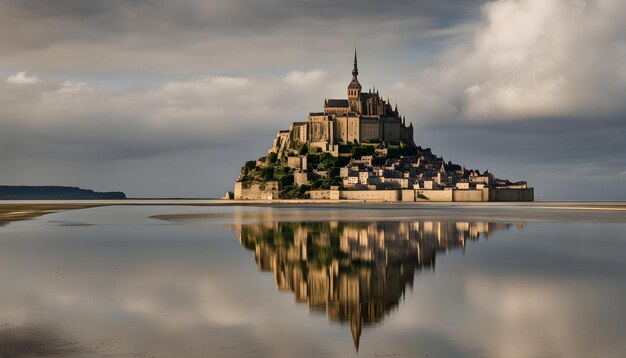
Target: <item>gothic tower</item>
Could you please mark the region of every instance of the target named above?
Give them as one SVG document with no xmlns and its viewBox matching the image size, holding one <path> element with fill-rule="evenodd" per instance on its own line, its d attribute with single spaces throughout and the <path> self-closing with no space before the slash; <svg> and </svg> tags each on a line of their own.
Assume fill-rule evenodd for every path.
<svg viewBox="0 0 626 358">
<path fill-rule="evenodd" d="M 361 91 L 362 87 L 357 78 L 358 74 L 357 57 L 356 48 L 355 46 L 354 59 L 354 65 L 352 73 L 353 77 L 348 87 L 348 98 L 350 110 L 361 114 Z"/>
</svg>

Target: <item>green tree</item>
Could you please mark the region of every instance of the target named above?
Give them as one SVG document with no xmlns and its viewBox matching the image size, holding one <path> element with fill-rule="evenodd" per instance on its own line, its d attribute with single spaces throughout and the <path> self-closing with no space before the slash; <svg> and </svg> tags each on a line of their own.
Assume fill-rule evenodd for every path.
<svg viewBox="0 0 626 358">
<path fill-rule="evenodd" d="M 252 161 L 247 161 L 244 166 L 244 173 L 246 176 L 249 172 L 250 171 L 256 168 L 256 161 L 250 160 Z"/>
<path fill-rule="evenodd" d="M 271 181 L 274 177 L 274 168 L 273 166 L 269 166 L 265 168 L 263 178 L 266 181 Z"/>
<path fill-rule="evenodd" d="M 352 147 L 352 156 L 356 159 L 360 159 L 362 156 L 367 155 L 373 155 L 375 152 L 375 147 L 371 145 L 356 145 Z"/>
<path fill-rule="evenodd" d="M 336 159 L 336 158 L 329 153 L 322 153 L 322 155 L 320 155 L 320 163 L 319 161 L 318 169 L 323 170 L 329 170 L 337 166 Z"/>
<path fill-rule="evenodd" d="M 287 174 L 281 178 L 281 181 L 283 185 L 283 187 L 287 187 L 293 185 L 294 183 L 294 175 L 292 174 Z"/>
<path fill-rule="evenodd" d="M 275 164 L 278 158 L 278 154 L 273 152 L 268 155 L 268 163 L 273 164 Z"/>
</svg>

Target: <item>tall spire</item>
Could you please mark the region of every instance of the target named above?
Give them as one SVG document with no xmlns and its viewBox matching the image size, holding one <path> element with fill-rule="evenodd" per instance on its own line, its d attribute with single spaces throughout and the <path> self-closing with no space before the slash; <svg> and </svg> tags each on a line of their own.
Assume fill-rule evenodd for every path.
<svg viewBox="0 0 626 358">
<path fill-rule="evenodd" d="M 348 87 L 350 89 L 349 90 L 353 90 L 351 95 L 349 91 L 348 97 L 352 97 L 350 96 L 360 98 L 360 94 L 362 87 L 358 81 L 358 71 L 357 58 L 356 47 L 355 45 L 354 60 L 354 67 L 352 73 L 353 77 Z M 357 92 L 353 91 L 355 90 L 359 90 Z"/>
<path fill-rule="evenodd" d="M 358 75 L 358 71 L 357 54 L 356 47 L 355 45 L 354 56 L 354 67 L 352 73 L 353 77 L 359 76 Z"/>
</svg>

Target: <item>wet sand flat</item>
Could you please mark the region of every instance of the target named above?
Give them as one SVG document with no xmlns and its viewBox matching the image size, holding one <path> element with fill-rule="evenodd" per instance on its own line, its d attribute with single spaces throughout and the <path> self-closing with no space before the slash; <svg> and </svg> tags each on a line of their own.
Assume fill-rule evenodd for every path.
<svg viewBox="0 0 626 358">
<path fill-rule="evenodd" d="M 151 216 L 156 219 L 178 222 L 203 221 L 219 219 L 226 219 L 241 222 L 294 221 L 325 221 L 332 217 L 341 221 L 360 220 L 404 220 L 425 219 L 448 220 L 471 220 L 488 219 L 493 221 L 526 220 L 532 221 L 591 222 L 626 223 L 626 202 L 546 202 L 524 203 L 331 203 L 319 204 L 280 204 L 276 205 L 259 203 L 254 206 L 263 207 L 275 207 L 275 211 L 247 211 L 162 214 Z"/>
<path fill-rule="evenodd" d="M 47 214 L 66 210 L 70 210 L 88 208 L 98 206 L 101 204 L 60 203 L 55 201 L 55 203 L 43 204 L 34 204 L 30 203 L 20 204 L 8 204 L 0 203 L 0 226 L 3 226 L 13 221 L 28 220 Z"/>
<path fill-rule="evenodd" d="M 626 222 L 626 201 L 548 201 L 526 202 L 487 202 L 483 203 L 449 202 L 405 202 L 369 203 L 354 201 L 317 200 L 313 201 L 293 200 L 260 201 L 157 199 L 128 199 L 126 200 L 78 200 L 56 201 L 10 201 L 0 202 L 0 227 L 14 221 L 32 219 L 49 213 L 102 206 L 121 205 L 136 206 L 226 206 L 291 208 L 332 210 L 337 209 L 355 209 L 354 212 L 342 212 L 342 217 L 349 219 L 368 218 L 367 209 L 385 209 L 377 212 L 377 217 L 386 218 L 429 218 L 446 219 L 471 218 L 543 220 L 610 222 Z M 284 220 L 297 219 L 324 220 L 324 212 L 316 214 L 308 212 L 290 211 L 286 213 L 264 214 L 239 212 L 171 214 L 167 213 L 151 216 L 156 219 L 174 221 L 192 221 L 222 218 L 232 218 L 236 214 L 240 220 Z"/>
</svg>

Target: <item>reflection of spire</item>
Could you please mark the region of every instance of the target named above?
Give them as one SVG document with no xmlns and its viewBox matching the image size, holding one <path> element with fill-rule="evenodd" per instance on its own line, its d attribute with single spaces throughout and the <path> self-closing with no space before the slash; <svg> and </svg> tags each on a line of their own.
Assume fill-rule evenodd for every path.
<svg viewBox="0 0 626 358">
<path fill-rule="evenodd" d="M 355 316 L 355 318 L 351 320 L 351 331 L 356 352 L 358 353 L 359 349 L 360 342 L 360 338 L 362 329 L 361 315 L 360 314 L 357 316 Z M 359 307 L 359 312 L 360 310 L 360 304 Z"/>
</svg>

